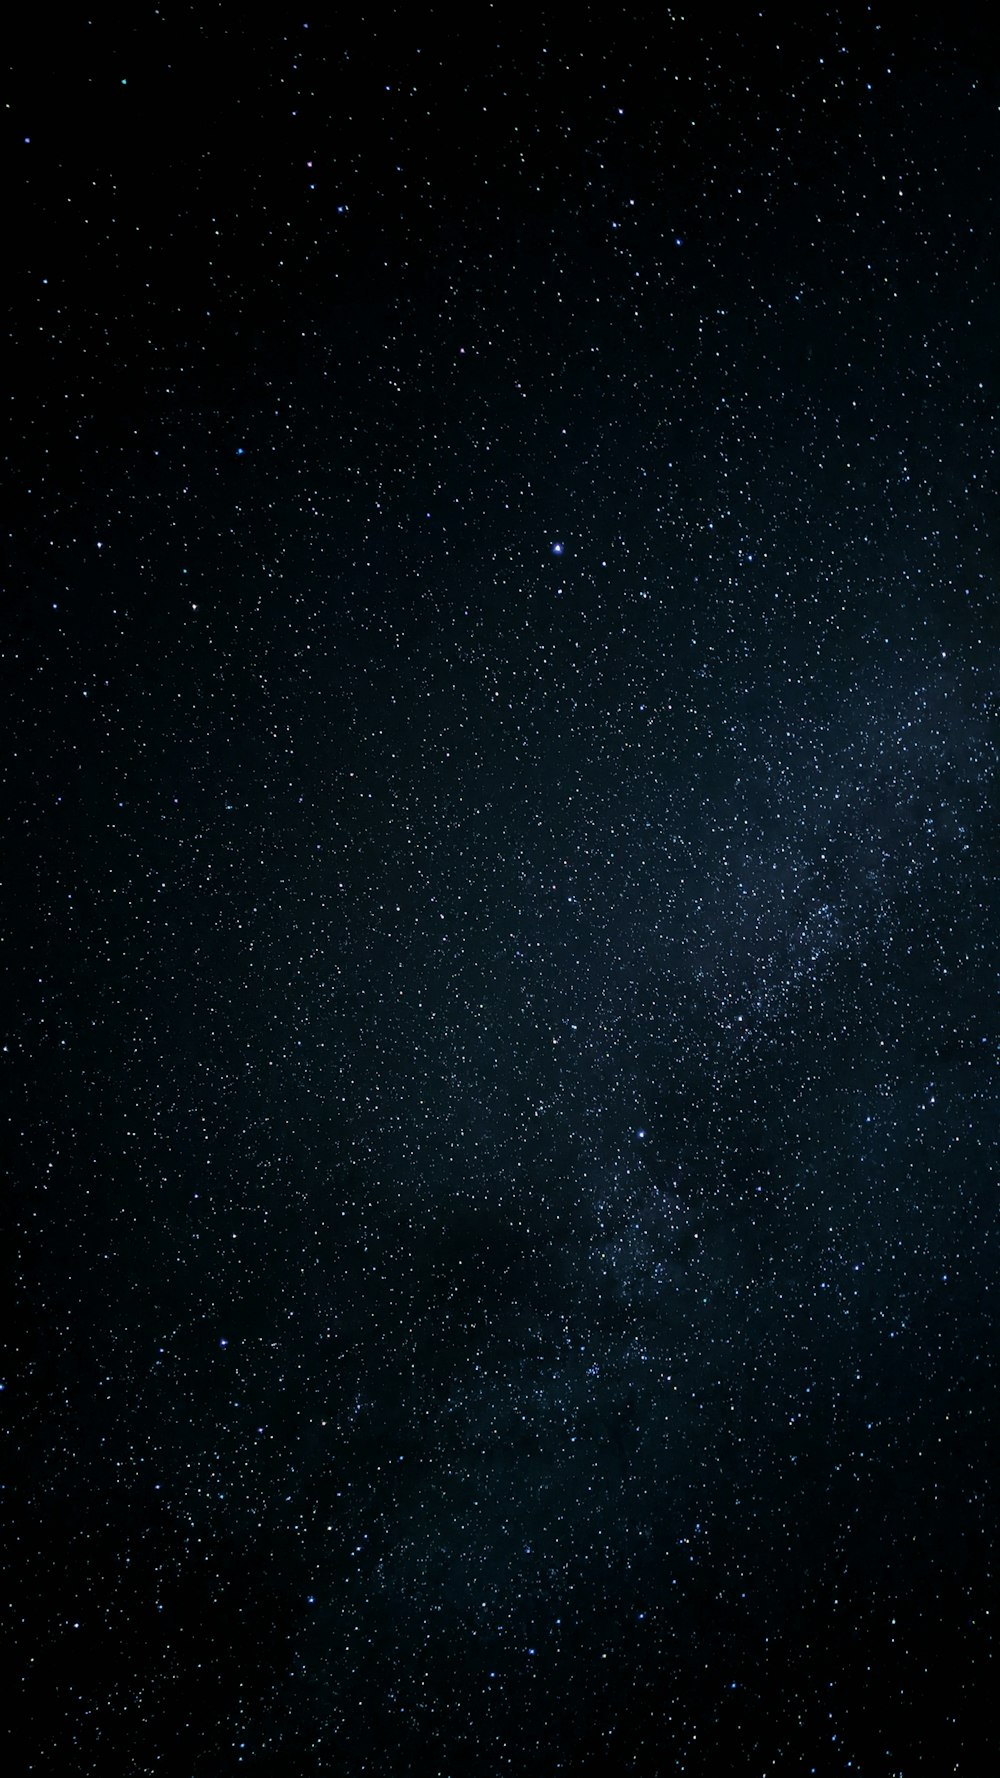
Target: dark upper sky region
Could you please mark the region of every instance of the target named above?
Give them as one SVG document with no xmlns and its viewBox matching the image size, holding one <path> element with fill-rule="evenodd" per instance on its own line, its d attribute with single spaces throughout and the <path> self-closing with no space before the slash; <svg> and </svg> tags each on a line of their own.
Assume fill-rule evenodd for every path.
<svg viewBox="0 0 1000 1778">
<path fill-rule="evenodd" d="M 749 10 L 737 23 L 703 8 L 372 10 L 364 19 L 170 6 L 20 23 L 6 107 L 6 281 L 12 350 L 5 452 L 3 1082 L 16 1326 L 6 1366 L 10 1726 L 24 1773 L 140 1778 L 470 1778 L 772 1774 L 981 1778 L 998 1756 L 988 1677 L 996 1422 L 997 193 L 1000 84 L 993 32 L 947 9 Z"/>
</svg>

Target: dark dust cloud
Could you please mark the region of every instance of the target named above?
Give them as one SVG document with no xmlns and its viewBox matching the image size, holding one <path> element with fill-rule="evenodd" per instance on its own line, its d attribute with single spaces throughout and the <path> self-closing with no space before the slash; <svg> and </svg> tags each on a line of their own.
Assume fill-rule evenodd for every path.
<svg viewBox="0 0 1000 1778">
<path fill-rule="evenodd" d="M 15 1332 L 6 1357 L 8 1710 L 19 1772 L 200 1778 L 573 1778 L 580 1774 L 985 1778 L 998 1754 L 989 1670 L 996 1469 L 997 749 L 998 48 L 976 9 L 743 10 L 499 8 L 231 12 L 213 5 L 19 20 L 6 116 L 6 281 L 12 341 L 6 445 L 3 1086 Z"/>
</svg>

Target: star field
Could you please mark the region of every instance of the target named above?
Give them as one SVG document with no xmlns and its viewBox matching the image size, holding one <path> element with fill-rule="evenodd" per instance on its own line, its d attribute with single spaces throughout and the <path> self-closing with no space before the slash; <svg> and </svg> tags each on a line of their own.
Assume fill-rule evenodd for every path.
<svg viewBox="0 0 1000 1778">
<path fill-rule="evenodd" d="M 216 9 L 142 8 L 127 21 L 25 22 L 8 113 L 11 386 L 5 448 L 3 1080 L 14 1328 L 5 1369 L 9 1725 L 25 1773 L 364 1778 L 750 1774 L 981 1778 L 997 1761 L 990 1678 L 995 1533 L 997 997 L 997 49 L 975 19 L 765 8 L 736 22 L 668 9 L 505 12 L 267 19 Z"/>
</svg>

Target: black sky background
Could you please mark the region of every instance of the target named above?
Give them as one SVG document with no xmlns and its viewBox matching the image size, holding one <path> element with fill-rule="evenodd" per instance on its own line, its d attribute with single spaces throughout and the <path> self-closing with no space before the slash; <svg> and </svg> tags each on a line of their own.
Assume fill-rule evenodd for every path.
<svg viewBox="0 0 1000 1778">
<path fill-rule="evenodd" d="M 14 1330 L 6 1363 L 8 1608 L 19 1771 L 162 1774 L 835 1773 L 980 1777 L 997 1759 L 989 1683 L 996 1353 L 997 54 L 986 18 L 844 8 L 792 23 L 774 6 L 732 20 L 691 10 L 515 9 L 250 17 L 170 6 L 17 25 L 6 114 L 10 422 L 5 444 L 3 1069 Z"/>
</svg>

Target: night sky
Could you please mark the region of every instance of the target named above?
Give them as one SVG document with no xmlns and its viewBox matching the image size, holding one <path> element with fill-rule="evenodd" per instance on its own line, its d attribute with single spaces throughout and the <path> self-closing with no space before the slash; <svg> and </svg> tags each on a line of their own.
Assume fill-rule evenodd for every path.
<svg viewBox="0 0 1000 1778">
<path fill-rule="evenodd" d="M 710 8 L 376 8 L 304 14 L 145 3 L 93 19 L 24 9 L 6 91 L 4 277 L 9 333 L 4 493 L 2 1099 L 7 1163 L 6 1592 L 17 1773 L 179 1778 L 610 1778 L 989 1777 L 1000 1755 L 989 1667 L 997 1437 L 997 848 L 1000 57 L 987 8 L 747 9 L 738 23 Z"/>
</svg>

